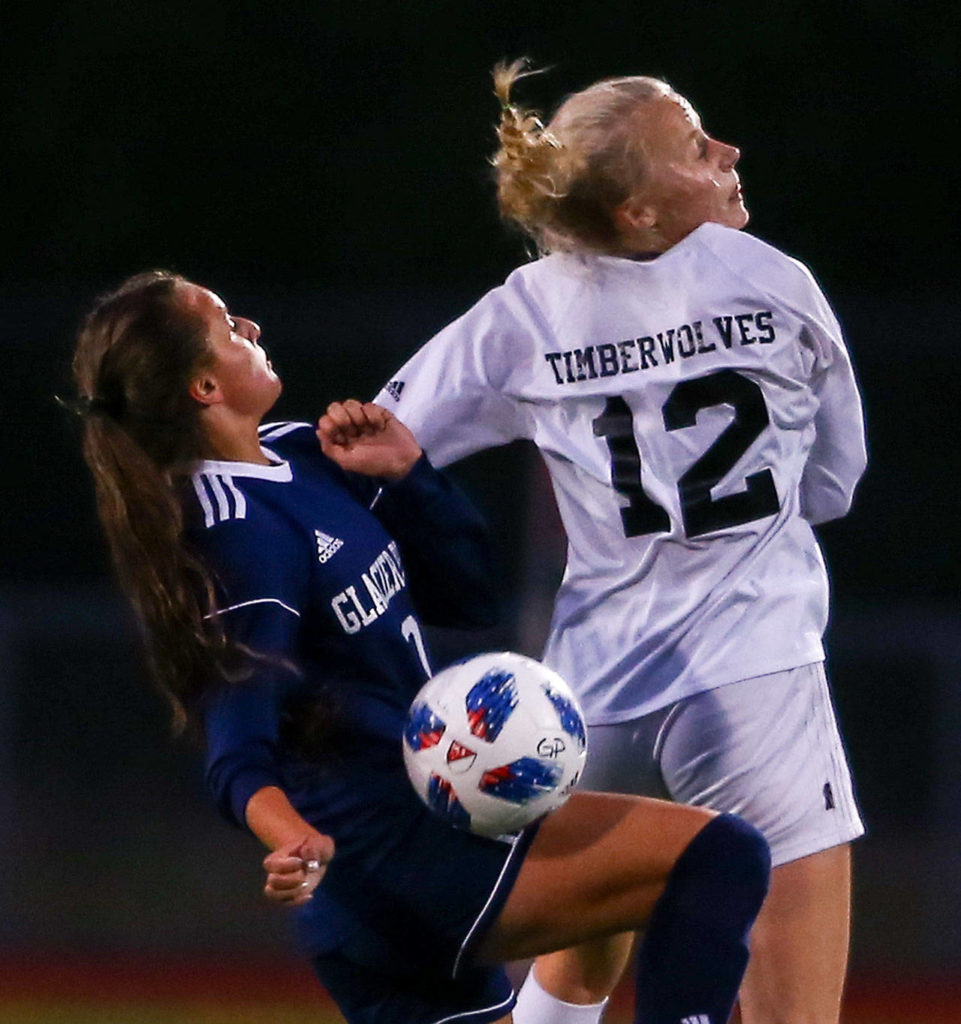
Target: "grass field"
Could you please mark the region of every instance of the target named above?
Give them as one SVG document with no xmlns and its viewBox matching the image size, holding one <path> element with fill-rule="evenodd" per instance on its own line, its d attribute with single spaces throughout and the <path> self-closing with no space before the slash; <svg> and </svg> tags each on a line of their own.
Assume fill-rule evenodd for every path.
<svg viewBox="0 0 961 1024">
<path fill-rule="evenodd" d="M 0 960 L 0 1024 L 344 1024 L 342 1019 L 306 968 L 288 962 L 212 961 L 181 960 L 164 962 L 75 958 L 58 961 Z M 851 982 L 842 1024 L 961 1024 L 961 981 L 956 979 L 922 980 L 856 978 Z M 629 987 L 618 991 L 605 1024 L 629 1024 L 631 1019 Z"/>
</svg>

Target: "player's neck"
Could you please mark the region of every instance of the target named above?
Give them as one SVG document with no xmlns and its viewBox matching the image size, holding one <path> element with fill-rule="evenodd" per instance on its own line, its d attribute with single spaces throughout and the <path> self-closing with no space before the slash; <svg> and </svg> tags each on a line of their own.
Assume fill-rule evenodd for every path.
<svg viewBox="0 0 961 1024">
<path fill-rule="evenodd" d="M 261 448 L 257 422 L 245 418 L 240 420 L 225 416 L 221 417 L 213 416 L 204 424 L 205 444 L 203 453 L 205 458 L 218 461 L 248 462 L 263 465 L 269 465 L 270 461 Z"/>
</svg>

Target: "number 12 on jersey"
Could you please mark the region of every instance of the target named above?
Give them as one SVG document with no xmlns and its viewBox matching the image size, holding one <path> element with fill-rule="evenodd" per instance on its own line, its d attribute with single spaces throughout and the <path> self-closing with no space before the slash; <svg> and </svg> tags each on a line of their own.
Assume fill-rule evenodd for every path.
<svg viewBox="0 0 961 1024">
<path fill-rule="evenodd" d="M 718 405 L 731 405 L 735 417 L 704 453 L 683 473 L 677 483 L 681 511 L 686 535 L 691 538 L 776 514 L 780 507 L 772 473 L 768 467 L 745 477 L 745 490 L 714 499 L 710 491 L 723 480 L 770 422 L 761 387 L 756 382 L 732 370 L 723 370 L 679 383 L 671 391 L 661 410 L 665 430 L 670 432 L 695 425 L 698 411 Z M 669 513 L 650 498 L 641 486 L 641 457 L 634 434 L 632 413 L 623 396 L 608 397 L 603 413 L 593 421 L 594 436 L 604 437 L 611 455 L 611 485 L 630 502 L 620 510 L 626 537 L 670 530 Z"/>
</svg>

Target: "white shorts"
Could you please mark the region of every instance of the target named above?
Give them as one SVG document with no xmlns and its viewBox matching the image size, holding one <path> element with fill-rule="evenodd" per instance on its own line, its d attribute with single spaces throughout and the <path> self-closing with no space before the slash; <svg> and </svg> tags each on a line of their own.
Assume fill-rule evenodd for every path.
<svg viewBox="0 0 961 1024">
<path fill-rule="evenodd" d="M 849 841 L 864 833 L 822 663 L 814 664 L 748 679 L 689 697 L 636 720 L 589 727 L 589 757 L 581 783 L 583 789 L 635 794 L 703 806 L 740 815 L 766 835 L 776 866 Z"/>
</svg>

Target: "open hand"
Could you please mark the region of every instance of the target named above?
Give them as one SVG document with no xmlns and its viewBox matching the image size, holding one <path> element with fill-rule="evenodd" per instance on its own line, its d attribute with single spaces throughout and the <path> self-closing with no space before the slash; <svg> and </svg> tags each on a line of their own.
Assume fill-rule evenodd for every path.
<svg viewBox="0 0 961 1024">
<path fill-rule="evenodd" d="M 422 450 L 409 430 L 387 410 L 373 403 L 362 403 L 353 399 L 330 404 L 325 414 L 319 419 L 316 431 L 323 452 L 345 470 L 396 480 L 404 477 L 421 456 Z"/>
</svg>

